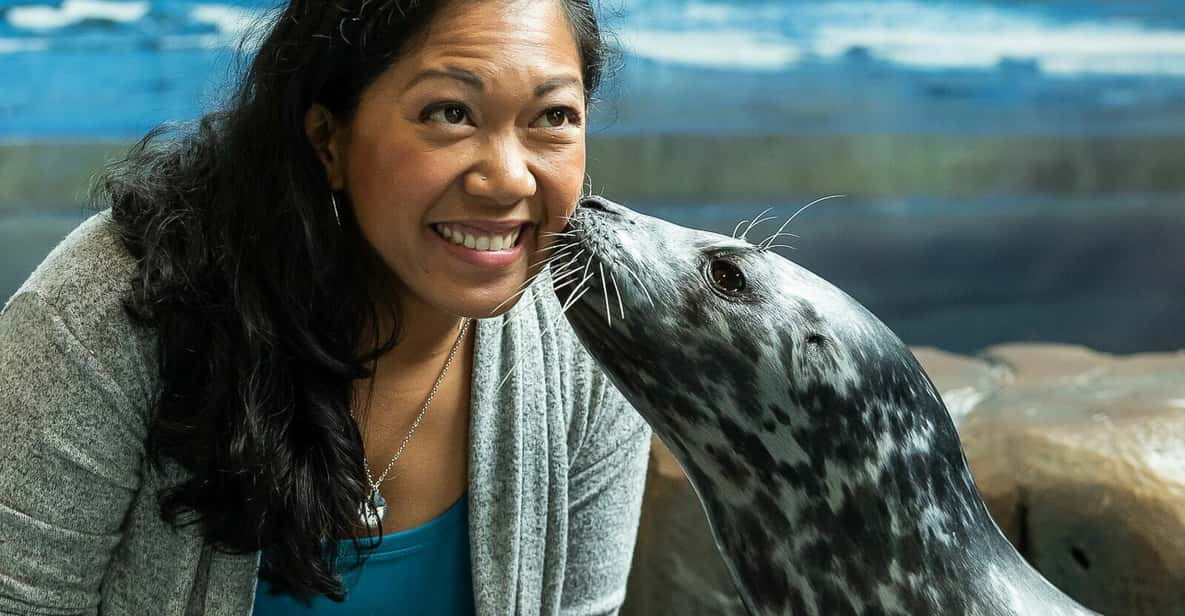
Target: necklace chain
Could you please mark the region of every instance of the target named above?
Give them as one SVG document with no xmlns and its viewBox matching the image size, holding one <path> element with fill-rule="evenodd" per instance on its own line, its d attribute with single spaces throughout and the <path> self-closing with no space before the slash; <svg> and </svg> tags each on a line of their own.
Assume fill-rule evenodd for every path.
<svg viewBox="0 0 1185 616">
<path fill-rule="evenodd" d="M 463 322 L 460 332 L 441 371 L 411 426 L 391 460 L 386 466 L 376 482 L 372 477 L 371 471 L 364 455 L 363 462 L 368 482 L 373 493 L 378 493 L 380 486 L 395 463 L 399 459 L 421 422 L 426 412 L 433 400 L 461 344 L 471 320 L 467 317 Z M 354 417 L 354 410 L 351 406 L 350 411 L 352 417 Z"/>
</svg>

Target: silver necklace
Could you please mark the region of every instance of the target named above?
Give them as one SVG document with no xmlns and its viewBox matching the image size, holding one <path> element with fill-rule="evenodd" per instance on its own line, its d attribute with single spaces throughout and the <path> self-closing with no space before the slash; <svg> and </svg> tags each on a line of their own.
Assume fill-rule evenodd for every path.
<svg viewBox="0 0 1185 616">
<path fill-rule="evenodd" d="M 386 512 L 387 504 L 380 492 L 380 486 L 386 478 L 388 473 L 402 454 L 421 422 L 426 412 L 433 400 L 463 340 L 471 319 L 467 318 L 463 320 L 460 332 L 441 371 L 411 426 L 394 455 L 377 480 L 374 480 L 364 454 L 363 463 L 369 485 L 371 489 L 369 504 L 373 506 L 373 510 L 366 502 L 362 503 L 359 508 L 360 520 L 370 529 L 377 529 Z M 351 417 L 354 417 L 354 408 L 350 408 Z"/>
</svg>

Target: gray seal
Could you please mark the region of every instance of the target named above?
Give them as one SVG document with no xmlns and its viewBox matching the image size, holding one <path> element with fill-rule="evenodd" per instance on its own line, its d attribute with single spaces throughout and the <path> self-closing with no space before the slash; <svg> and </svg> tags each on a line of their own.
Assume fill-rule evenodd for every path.
<svg viewBox="0 0 1185 616">
<path fill-rule="evenodd" d="M 555 290 L 577 335 L 607 375 L 673 452 L 702 502 L 718 548 L 749 612 L 762 615 L 939 614 L 1054 616 L 1091 613 L 1058 590 L 1025 562 L 994 523 L 974 484 L 953 423 L 936 389 L 906 345 L 872 314 L 842 291 L 769 249 L 769 245 L 686 228 L 640 214 L 600 197 L 583 198 L 563 233 L 550 266 Z"/>
</svg>

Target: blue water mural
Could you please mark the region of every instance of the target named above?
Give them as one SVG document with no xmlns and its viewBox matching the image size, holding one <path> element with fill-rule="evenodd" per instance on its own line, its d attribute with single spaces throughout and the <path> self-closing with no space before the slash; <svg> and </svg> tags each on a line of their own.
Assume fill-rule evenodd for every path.
<svg viewBox="0 0 1185 616">
<path fill-rule="evenodd" d="M 1087 0 L 925 2 L 897 0 L 691 2 L 683 0 L 606 0 L 600 4 L 602 18 L 624 48 L 624 67 L 605 91 L 593 122 L 597 131 L 608 133 L 827 134 L 893 132 L 1140 135 L 1185 133 L 1185 4 L 1177 0 L 1126 2 Z M 272 4 L 258 1 L 124 0 L 0 0 L 0 140 L 78 137 L 128 138 L 164 121 L 192 119 L 219 104 L 237 68 L 237 44 Z"/>
</svg>

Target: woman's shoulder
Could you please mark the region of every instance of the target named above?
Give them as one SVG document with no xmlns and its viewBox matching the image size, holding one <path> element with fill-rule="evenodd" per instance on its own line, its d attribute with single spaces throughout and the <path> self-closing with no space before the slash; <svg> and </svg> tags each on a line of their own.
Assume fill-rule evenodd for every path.
<svg viewBox="0 0 1185 616">
<path fill-rule="evenodd" d="M 128 290 L 135 268 L 135 261 L 119 238 L 110 210 L 102 210 L 84 221 L 56 246 L 15 293 L 13 299 L 26 295 L 34 295 L 67 317 L 84 321 L 107 312 L 111 305 L 120 305 Z"/>
<path fill-rule="evenodd" d="M 136 267 L 135 260 L 123 244 L 108 209 L 90 217 L 59 243 L 6 303 L 0 314 L 0 320 L 7 321 L 4 330 L 10 332 L 28 331 L 32 328 L 52 327 L 58 336 L 66 336 L 100 363 L 116 374 L 112 374 L 125 385 L 137 380 L 141 385 L 150 371 L 145 366 L 154 350 L 151 331 L 127 313 L 124 305 Z"/>
</svg>

